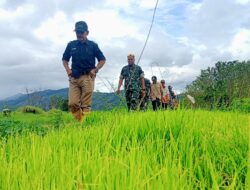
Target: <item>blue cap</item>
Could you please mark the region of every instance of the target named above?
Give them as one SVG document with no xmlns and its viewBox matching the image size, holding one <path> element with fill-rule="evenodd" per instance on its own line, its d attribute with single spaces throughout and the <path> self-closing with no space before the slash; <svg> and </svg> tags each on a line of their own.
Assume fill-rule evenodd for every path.
<svg viewBox="0 0 250 190">
<path fill-rule="evenodd" d="M 88 27 L 86 22 L 83 21 L 79 21 L 75 23 L 75 30 L 73 31 L 78 32 L 83 32 L 88 31 Z"/>
</svg>

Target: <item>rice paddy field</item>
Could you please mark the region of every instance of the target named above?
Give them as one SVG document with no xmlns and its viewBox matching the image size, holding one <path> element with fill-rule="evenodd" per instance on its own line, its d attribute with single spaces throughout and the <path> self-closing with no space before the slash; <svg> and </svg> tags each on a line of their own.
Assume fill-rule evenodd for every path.
<svg viewBox="0 0 250 190">
<path fill-rule="evenodd" d="M 0 190 L 27 189 L 37 190 L 42 189 L 54 189 L 63 190 L 84 189 L 132 190 L 149 189 L 156 190 L 167 189 L 171 190 L 180 189 L 249 189 L 250 173 L 249 151 L 250 119 L 249 115 L 235 112 L 228 112 L 193 110 L 175 110 L 177 111 L 141 112 L 129 113 L 125 111 L 93 112 L 86 118 L 83 124 L 76 123 L 69 113 L 64 113 L 57 111 L 47 113 L 35 114 L 14 113 L 11 117 L 0 117 Z"/>
</svg>

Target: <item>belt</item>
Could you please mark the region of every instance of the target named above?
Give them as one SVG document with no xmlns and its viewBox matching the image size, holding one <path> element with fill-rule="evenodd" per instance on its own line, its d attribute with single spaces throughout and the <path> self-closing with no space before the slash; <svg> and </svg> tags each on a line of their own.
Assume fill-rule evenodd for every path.
<svg viewBox="0 0 250 190">
<path fill-rule="evenodd" d="M 91 72 L 89 71 L 85 71 L 81 72 L 81 75 L 87 75 Z"/>
</svg>

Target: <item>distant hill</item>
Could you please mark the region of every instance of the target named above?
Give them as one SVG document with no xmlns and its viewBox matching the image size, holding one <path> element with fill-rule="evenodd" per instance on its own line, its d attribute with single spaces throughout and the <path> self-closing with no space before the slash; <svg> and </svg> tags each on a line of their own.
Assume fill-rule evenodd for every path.
<svg viewBox="0 0 250 190">
<path fill-rule="evenodd" d="M 62 88 L 64 89 L 54 90 L 47 90 L 35 92 L 28 94 L 18 94 L 10 97 L 3 100 L 0 100 L 0 109 L 6 108 L 15 109 L 22 106 L 27 105 L 32 105 L 41 107 L 46 110 L 50 109 L 49 108 L 50 98 L 54 96 L 58 96 L 62 97 L 66 99 L 68 98 L 68 88 Z M 92 99 L 92 109 L 95 110 L 108 110 L 118 106 L 123 102 L 120 97 L 113 93 L 94 92 Z"/>
<path fill-rule="evenodd" d="M 18 98 L 24 95 L 22 93 L 18 93 L 18 94 L 11 96 L 5 99 L 4 100 L 4 101 L 13 100 Z M 0 101 L 1 101 L 1 100 L 0 99 Z"/>
</svg>

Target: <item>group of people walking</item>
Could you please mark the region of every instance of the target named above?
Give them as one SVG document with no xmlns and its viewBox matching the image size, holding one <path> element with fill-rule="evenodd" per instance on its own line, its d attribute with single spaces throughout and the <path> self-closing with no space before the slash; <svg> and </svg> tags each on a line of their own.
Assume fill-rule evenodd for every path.
<svg viewBox="0 0 250 190">
<path fill-rule="evenodd" d="M 118 83 L 117 94 L 120 95 L 120 89 L 122 85 L 124 80 L 125 80 L 124 90 L 127 104 L 128 110 L 147 110 L 149 102 L 151 99 L 153 111 L 160 109 L 167 109 L 168 107 L 172 109 L 177 106 L 177 99 L 175 94 L 173 91 L 171 86 L 166 86 L 165 80 L 157 81 L 156 75 L 151 77 L 152 82 L 148 79 L 144 77 L 144 73 L 140 66 L 135 64 L 135 57 L 132 53 L 127 56 L 128 61 L 128 65 L 124 66 L 121 71 L 120 78 Z"/>
<path fill-rule="evenodd" d="M 69 103 L 68 101 L 69 108 L 73 115 L 78 121 L 82 121 L 85 115 L 91 112 L 92 96 L 94 88 L 95 78 L 98 72 L 103 66 L 105 64 L 106 58 L 96 43 L 87 39 L 89 32 L 87 23 L 83 21 L 75 22 L 75 31 L 77 39 L 69 42 L 63 54 L 62 61 L 69 80 Z M 125 89 L 125 94 L 128 110 L 146 110 L 150 99 L 152 101 L 153 109 L 156 110 L 160 108 L 160 104 L 164 110 L 170 105 L 171 108 L 171 100 L 176 98 L 175 94 L 170 91 L 170 86 L 167 91 L 164 79 L 159 84 L 155 76 L 152 77 L 152 84 L 149 79 L 144 78 L 144 73 L 140 66 L 135 64 L 135 57 L 132 53 L 127 56 L 128 60 L 128 64 L 122 68 L 118 85 L 117 94 L 120 94 L 120 90 L 124 80 L 125 80 L 124 91 Z M 72 61 L 71 68 L 69 65 L 70 58 Z M 99 60 L 96 66 L 95 59 Z"/>
</svg>

